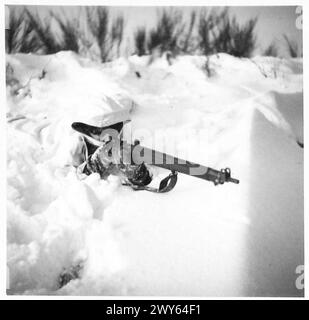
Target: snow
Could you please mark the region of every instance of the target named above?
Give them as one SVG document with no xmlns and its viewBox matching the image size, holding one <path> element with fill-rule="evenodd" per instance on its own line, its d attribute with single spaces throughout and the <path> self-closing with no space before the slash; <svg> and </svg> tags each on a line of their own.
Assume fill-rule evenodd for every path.
<svg viewBox="0 0 309 320">
<path fill-rule="evenodd" d="M 110 63 L 97 64 L 67 51 L 48 56 L 22 55 L 7 55 L 7 62 L 14 68 L 13 76 L 22 86 L 15 96 L 8 91 L 7 105 L 8 134 L 7 193 L 8 263 L 10 278 L 9 294 L 100 295 L 215 296 L 301 296 L 305 293 L 295 287 L 297 265 L 304 264 L 303 205 L 303 150 L 299 144 L 303 144 L 302 60 L 261 57 L 240 59 L 224 54 L 212 56 L 210 60 L 213 76 L 209 79 L 203 69 L 204 57 L 194 56 L 177 57 L 170 66 L 164 56 L 149 64 L 149 57 L 122 58 Z M 71 129 L 71 123 L 97 114 L 108 115 L 113 111 L 110 98 L 121 109 L 131 114 L 132 137 L 140 139 L 143 145 L 218 169 L 230 167 L 234 177 L 240 180 L 240 185 L 230 184 L 215 187 L 209 182 L 180 174 L 175 189 L 168 194 L 154 194 L 143 191 L 135 192 L 121 185 L 117 177 L 111 175 L 106 182 L 94 173 L 82 181 L 77 178 L 74 166 L 80 140 L 78 134 Z M 78 264 L 82 265 L 80 277 L 59 288 L 59 274 Z M 151 168 L 155 176 L 154 184 L 168 173 L 163 169 Z M 47 73 L 41 78 L 43 68 Z"/>
</svg>

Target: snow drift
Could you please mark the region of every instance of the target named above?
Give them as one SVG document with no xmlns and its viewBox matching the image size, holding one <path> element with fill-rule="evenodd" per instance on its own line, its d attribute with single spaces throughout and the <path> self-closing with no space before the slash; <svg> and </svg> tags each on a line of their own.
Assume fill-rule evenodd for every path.
<svg viewBox="0 0 309 320">
<path fill-rule="evenodd" d="M 148 65 L 148 57 L 130 57 L 101 65 L 89 61 L 69 52 L 61 52 L 55 55 L 43 56 L 15 54 L 6 56 L 10 67 L 7 90 L 8 152 L 7 177 L 8 211 L 7 215 L 8 243 L 9 294 L 107 295 L 208 296 L 302 296 L 305 292 L 296 288 L 296 267 L 304 264 L 303 203 L 303 140 L 302 61 L 270 58 L 239 59 L 223 54 L 211 57 L 211 66 L 214 76 L 208 79 L 203 69 L 204 58 L 196 56 L 178 57 L 171 66 L 164 57 Z M 93 174 L 81 182 L 76 175 L 73 161 L 80 137 L 70 128 L 73 121 L 80 121 L 99 109 L 105 116 L 111 113 L 110 99 L 131 115 L 133 138 L 139 138 L 143 145 L 219 169 L 230 166 L 234 176 L 241 180 L 239 185 L 229 184 L 216 187 L 205 181 L 182 175 L 175 189 L 167 194 L 154 194 L 134 191 L 121 185 L 117 177 L 112 176 L 106 181 L 100 180 L 98 174 Z M 60 288 L 58 275 L 76 265 L 80 266 L 79 276 Z M 167 174 L 163 169 L 151 168 L 158 179 Z"/>
</svg>

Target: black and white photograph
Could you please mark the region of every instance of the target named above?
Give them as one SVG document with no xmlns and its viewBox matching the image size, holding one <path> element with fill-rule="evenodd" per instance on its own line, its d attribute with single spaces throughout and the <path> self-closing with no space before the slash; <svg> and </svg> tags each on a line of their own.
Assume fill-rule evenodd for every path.
<svg viewBox="0 0 309 320">
<path fill-rule="evenodd" d="M 209 5 L 206 1 L 199 4 L 138 5 L 133 2 L 126 5 L 114 5 L 105 3 L 65 5 L 60 2 L 28 4 L 21 1 L 15 4 L 4 3 L 5 25 L 5 46 L 2 50 L 5 61 L 5 97 L 6 171 L 2 178 L 6 186 L 6 296 L 104 297 L 245 298 L 303 298 L 305 261 L 304 168 L 303 12 L 302 2 L 291 5 Z"/>
</svg>

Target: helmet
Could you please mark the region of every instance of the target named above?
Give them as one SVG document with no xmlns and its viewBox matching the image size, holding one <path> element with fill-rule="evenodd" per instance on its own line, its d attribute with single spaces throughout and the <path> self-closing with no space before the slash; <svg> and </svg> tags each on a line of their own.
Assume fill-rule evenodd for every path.
<svg viewBox="0 0 309 320">
<path fill-rule="evenodd" d="M 80 133 L 96 140 L 100 140 L 99 137 L 104 130 L 108 129 L 112 129 L 116 130 L 120 133 L 122 129 L 124 124 L 130 121 L 130 112 L 132 108 L 132 102 L 128 107 L 128 100 L 122 99 L 122 104 L 114 99 L 106 96 L 101 106 L 93 106 L 90 108 L 85 108 L 82 112 L 75 115 L 77 121 L 72 123 L 72 128 Z M 127 105 L 124 105 L 126 101 Z"/>
</svg>

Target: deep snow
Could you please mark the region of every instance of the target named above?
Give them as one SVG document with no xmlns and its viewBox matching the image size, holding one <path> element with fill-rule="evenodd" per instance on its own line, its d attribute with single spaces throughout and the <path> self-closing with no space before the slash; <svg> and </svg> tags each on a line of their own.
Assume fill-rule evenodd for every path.
<svg viewBox="0 0 309 320">
<path fill-rule="evenodd" d="M 70 52 L 61 52 L 52 56 L 8 55 L 7 60 L 13 70 L 7 91 L 8 151 L 7 177 L 8 185 L 8 263 L 10 279 L 9 294 L 131 295 L 186 296 L 299 296 L 305 292 L 296 288 L 296 266 L 304 264 L 303 203 L 303 141 L 302 61 L 260 57 L 252 59 L 239 59 L 223 54 L 210 57 L 214 76 L 208 79 L 203 69 L 204 57 L 186 56 L 177 58 L 170 67 L 164 57 L 148 64 L 149 57 L 132 57 L 101 65 L 81 58 Z M 121 185 L 117 177 L 112 176 L 105 182 L 94 174 L 81 181 L 76 177 L 73 158 L 80 138 L 71 128 L 71 124 L 99 111 L 105 114 L 110 113 L 109 97 L 131 113 L 133 138 L 139 138 L 144 145 L 218 169 L 231 166 L 233 176 L 241 180 L 239 185 L 229 184 L 215 187 L 209 182 L 182 175 L 173 191 L 166 194 L 135 192 Z M 58 280 L 60 273 L 79 263 L 83 264 L 80 279 L 73 280 L 59 290 Z M 168 172 L 152 167 L 155 177 L 163 177 Z M 18 95 L 11 94 L 17 86 Z"/>
</svg>

